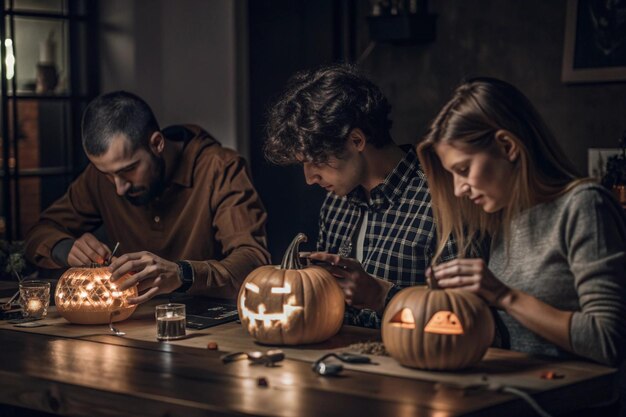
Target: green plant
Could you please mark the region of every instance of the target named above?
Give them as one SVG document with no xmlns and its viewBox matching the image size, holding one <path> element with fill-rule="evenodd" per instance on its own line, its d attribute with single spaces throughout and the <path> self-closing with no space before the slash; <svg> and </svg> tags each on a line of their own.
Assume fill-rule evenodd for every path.
<svg viewBox="0 0 626 417">
<path fill-rule="evenodd" d="M 18 278 L 23 274 L 27 266 L 24 256 L 24 242 L 22 241 L 8 242 L 4 240 L 0 240 L 0 275 L 5 277 Z"/>
<path fill-rule="evenodd" d="M 607 159 L 606 169 L 606 173 L 602 179 L 602 184 L 609 189 L 616 185 L 626 185 L 626 131 L 625 131 L 619 143 L 621 148 L 621 154 L 612 156 Z"/>
</svg>

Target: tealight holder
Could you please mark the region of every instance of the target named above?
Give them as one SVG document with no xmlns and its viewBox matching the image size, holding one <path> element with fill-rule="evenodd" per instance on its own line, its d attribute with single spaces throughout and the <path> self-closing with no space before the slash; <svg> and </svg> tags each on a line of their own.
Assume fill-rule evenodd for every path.
<svg viewBox="0 0 626 417">
<path fill-rule="evenodd" d="M 19 283 L 20 303 L 22 310 L 22 314 L 24 318 L 31 318 L 40 319 L 46 317 L 50 300 L 50 283 L 46 281 L 36 280 L 26 280 Z"/>
</svg>

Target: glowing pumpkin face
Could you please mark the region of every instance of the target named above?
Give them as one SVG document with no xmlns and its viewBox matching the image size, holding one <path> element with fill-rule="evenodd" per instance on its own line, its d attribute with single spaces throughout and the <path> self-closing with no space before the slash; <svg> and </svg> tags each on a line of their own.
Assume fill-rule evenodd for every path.
<svg viewBox="0 0 626 417">
<path fill-rule="evenodd" d="M 382 322 L 382 339 L 389 354 L 403 365 L 422 369 L 441 370 L 461 369 L 472 365 L 480 360 L 493 340 L 495 329 L 493 318 L 488 307 L 478 296 L 464 290 L 431 290 L 426 287 L 412 287 L 403 290 L 393 298 L 387 307 Z"/>
<path fill-rule="evenodd" d="M 244 316 L 249 320 L 248 331 L 253 332 L 257 326 L 266 329 L 270 329 L 277 326 L 287 328 L 301 319 L 303 315 L 303 301 L 302 292 L 294 293 L 291 284 L 285 281 L 285 274 L 272 274 L 273 271 L 264 271 L 269 272 L 269 276 L 262 280 L 261 286 L 250 281 L 246 281 L 240 301 L 240 310 Z"/>
<path fill-rule="evenodd" d="M 464 334 L 462 326 L 458 317 L 453 313 L 449 311 L 437 311 L 424 328 L 424 332 L 439 334 Z"/>
<path fill-rule="evenodd" d="M 120 311 L 113 317 L 113 321 L 123 321 L 133 313 L 137 306 L 128 304 L 127 297 L 136 297 L 138 293 L 136 286 L 120 292 L 117 288 L 128 276 L 123 277 L 115 283 L 110 282 L 111 274 L 107 267 L 83 268 L 70 268 L 61 276 L 57 284 L 55 294 L 55 301 L 57 312 L 68 321 L 79 324 L 105 324 L 109 322 L 111 312 Z"/>
<path fill-rule="evenodd" d="M 304 235 L 298 235 L 288 250 L 281 266 L 264 266 L 256 269 L 247 277 L 240 290 L 238 300 L 239 317 L 243 325 L 253 338 L 262 343 L 291 345 L 322 342 L 338 332 L 342 325 L 344 312 L 344 296 L 335 279 L 330 273 L 321 267 L 313 266 L 302 268 L 297 260 L 298 246 Z"/>
</svg>

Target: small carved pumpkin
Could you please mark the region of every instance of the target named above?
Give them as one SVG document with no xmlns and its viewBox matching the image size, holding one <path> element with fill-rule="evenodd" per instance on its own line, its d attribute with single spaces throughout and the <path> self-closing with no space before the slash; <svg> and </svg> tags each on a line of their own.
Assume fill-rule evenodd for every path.
<svg viewBox="0 0 626 417">
<path fill-rule="evenodd" d="M 76 267 L 68 269 L 60 278 L 56 286 L 55 297 L 56 308 L 60 315 L 70 322 L 80 324 L 104 324 L 109 322 L 111 313 L 120 311 L 113 316 L 113 321 L 121 321 L 126 319 L 133 313 L 137 306 L 128 304 L 127 298 L 138 296 L 138 291 L 136 286 L 120 292 L 117 288 L 129 275 L 123 277 L 115 283 L 110 282 L 111 273 L 107 267 L 95 266 L 97 267 Z"/>
<path fill-rule="evenodd" d="M 467 291 L 454 289 L 449 290 L 431 289 L 425 286 L 406 288 L 396 295 L 388 305 L 383 316 L 382 337 L 385 346 L 390 355 L 403 365 L 416 368 L 432 370 L 454 370 L 468 367 L 481 360 L 494 337 L 495 327 L 491 311 L 485 302 L 477 296 Z"/>
<path fill-rule="evenodd" d="M 342 326 L 345 306 L 344 295 L 332 274 L 318 266 L 308 266 L 303 268 L 298 257 L 299 243 L 306 240 L 305 234 L 298 234 L 287 250 L 280 266 L 263 266 L 250 273 L 241 287 L 238 298 L 238 309 L 241 323 L 254 339 L 262 343 L 277 345 L 291 345 L 315 343 L 324 341 L 336 334 Z"/>
</svg>

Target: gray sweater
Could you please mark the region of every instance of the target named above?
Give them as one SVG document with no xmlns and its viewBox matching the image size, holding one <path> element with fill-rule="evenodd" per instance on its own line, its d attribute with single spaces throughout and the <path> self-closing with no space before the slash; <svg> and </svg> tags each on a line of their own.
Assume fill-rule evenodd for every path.
<svg viewBox="0 0 626 417">
<path fill-rule="evenodd" d="M 508 256 L 502 238 L 493 243 L 489 264 L 491 271 L 508 286 L 523 291 L 561 310 L 574 311 L 570 325 L 571 348 L 575 354 L 604 364 L 616 365 L 623 359 L 626 348 L 626 215 L 607 190 L 595 184 L 580 184 L 554 201 L 535 206 L 519 215 L 512 224 L 510 238 Z M 528 330 L 509 315 L 501 311 L 500 315 L 509 331 L 512 350 L 555 356 L 569 356 L 566 352 Z"/>
</svg>

